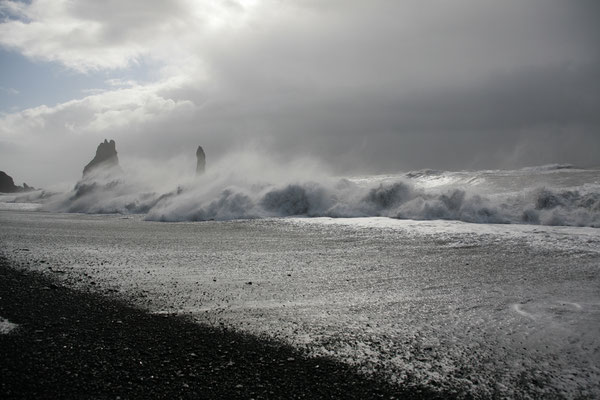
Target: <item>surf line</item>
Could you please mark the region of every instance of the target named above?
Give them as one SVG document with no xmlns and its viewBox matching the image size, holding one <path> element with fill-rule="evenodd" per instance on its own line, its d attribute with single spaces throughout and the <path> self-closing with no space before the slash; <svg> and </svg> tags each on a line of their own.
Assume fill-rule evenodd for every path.
<svg viewBox="0 0 600 400">
<path fill-rule="evenodd" d="M 522 304 L 516 303 L 514 304 L 512 304 L 511 307 L 514 311 L 523 316 L 529 318 L 533 320 L 536 320 L 535 316 L 532 314 L 525 311 L 521 308 Z"/>
</svg>

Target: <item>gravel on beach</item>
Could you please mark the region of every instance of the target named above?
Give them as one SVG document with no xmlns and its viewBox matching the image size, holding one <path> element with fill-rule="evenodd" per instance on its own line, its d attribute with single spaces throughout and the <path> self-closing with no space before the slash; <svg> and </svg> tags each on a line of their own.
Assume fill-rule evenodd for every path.
<svg viewBox="0 0 600 400">
<path fill-rule="evenodd" d="M 0 316 L 19 327 L 8 333 L 0 334 L 0 395 L 3 399 L 26 398 L 247 398 L 256 398 L 336 398 L 353 399 L 384 398 L 388 399 L 435 398 L 440 395 L 423 388 L 404 390 L 375 377 L 364 376 L 352 367 L 326 358 L 311 358 L 289 346 L 276 341 L 194 323 L 180 316 L 154 315 L 127 305 L 120 301 L 68 288 L 38 273 L 13 268 L 5 258 L 0 257 Z"/>
</svg>

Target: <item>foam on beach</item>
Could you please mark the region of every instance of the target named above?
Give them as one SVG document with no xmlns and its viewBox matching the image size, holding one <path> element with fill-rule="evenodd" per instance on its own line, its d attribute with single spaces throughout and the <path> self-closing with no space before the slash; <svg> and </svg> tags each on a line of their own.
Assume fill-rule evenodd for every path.
<svg viewBox="0 0 600 400">
<path fill-rule="evenodd" d="M 0 334 L 8 334 L 17 329 L 19 325 L 11 322 L 6 319 L 2 317 L 0 317 Z"/>
<path fill-rule="evenodd" d="M 450 388 L 479 397 L 518 397 L 526 389 L 532 398 L 563 397 L 576 392 L 591 398 L 598 398 L 598 338 L 598 273 L 600 230 L 592 228 L 548 227 L 529 225 L 473 224 L 456 221 L 419 221 L 384 218 L 283 218 L 178 224 L 143 221 L 143 216 L 68 214 L 0 211 L 2 251 L 19 267 L 44 273 L 66 285 L 128 300 L 156 314 L 178 314 L 216 327 L 225 326 L 288 342 L 316 356 L 322 355 L 359 366 L 367 373 L 381 373 L 394 382 L 406 385 L 417 382 L 436 388 Z"/>
</svg>

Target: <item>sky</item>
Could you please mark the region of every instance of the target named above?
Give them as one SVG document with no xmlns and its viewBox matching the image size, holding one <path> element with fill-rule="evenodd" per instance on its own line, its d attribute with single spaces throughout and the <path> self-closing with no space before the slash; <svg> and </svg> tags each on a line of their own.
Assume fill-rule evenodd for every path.
<svg viewBox="0 0 600 400">
<path fill-rule="evenodd" d="M 390 173 L 428 168 L 445 170 L 511 168 L 554 163 L 568 163 L 583 167 L 600 166 L 600 4 L 595 0 L 326 0 L 105 0 L 50 0 L 0 1 L 0 167 L 20 183 L 41 187 L 78 180 L 101 140 L 115 139 L 122 164 L 130 160 L 147 160 L 158 164 L 181 157 L 193 156 L 198 145 L 204 146 L 208 165 L 232 152 L 254 152 L 282 161 L 307 156 L 330 167 L 336 174 Z"/>
</svg>

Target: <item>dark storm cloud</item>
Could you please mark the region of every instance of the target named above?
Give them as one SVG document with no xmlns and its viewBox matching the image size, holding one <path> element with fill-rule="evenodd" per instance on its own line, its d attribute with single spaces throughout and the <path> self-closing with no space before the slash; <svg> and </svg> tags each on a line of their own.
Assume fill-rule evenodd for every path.
<svg viewBox="0 0 600 400">
<path fill-rule="evenodd" d="M 506 168 L 556 162 L 572 163 L 584 166 L 597 165 L 600 152 L 600 112 L 600 69 L 593 64 L 578 67 L 569 65 L 520 68 L 466 84 L 432 87 L 399 94 L 387 88 L 369 91 L 350 88 L 325 93 L 299 89 L 289 90 L 279 96 L 271 93 L 249 98 L 244 102 L 217 103 L 206 107 L 190 121 L 191 135 L 201 138 L 221 138 L 213 146 L 219 149 L 250 138 L 260 139 L 261 145 L 271 146 L 273 152 L 288 156 L 299 153 L 316 154 L 343 170 L 356 172 L 361 170 L 378 171 L 418 168 Z"/>
<path fill-rule="evenodd" d="M 511 166 L 560 161 L 589 165 L 597 163 L 592 149 L 597 149 L 600 105 L 598 27 L 591 16 L 597 7 L 591 2 L 484 2 L 429 3 L 387 2 L 331 4 L 323 9 L 312 3 L 313 8 L 301 8 L 299 16 L 273 22 L 264 29 L 208 49 L 212 76 L 221 84 L 217 105 L 206 110 L 199 119 L 208 130 L 222 131 L 224 119 L 243 130 L 234 136 L 260 138 L 273 145 L 275 152 L 316 154 L 346 168 L 351 165 L 379 170 L 430 166 L 444 168 Z M 535 153 L 522 152 L 524 147 L 536 147 Z"/>
</svg>

